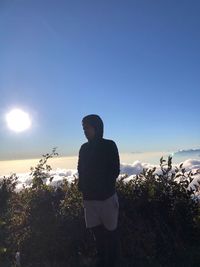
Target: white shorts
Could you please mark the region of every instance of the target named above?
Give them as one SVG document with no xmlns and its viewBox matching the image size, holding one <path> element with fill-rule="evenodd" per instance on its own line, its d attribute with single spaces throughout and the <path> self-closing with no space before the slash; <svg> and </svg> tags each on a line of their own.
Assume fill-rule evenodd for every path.
<svg viewBox="0 0 200 267">
<path fill-rule="evenodd" d="M 83 200 L 84 212 L 85 218 L 86 228 L 90 228 L 103 224 L 106 229 L 111 231 L 116 229 L 117 227 L 119 210 L 119 206 L 118 197 L 116 193 L 107 199 L 102 201 L 96 200 Z"/>
</svg>

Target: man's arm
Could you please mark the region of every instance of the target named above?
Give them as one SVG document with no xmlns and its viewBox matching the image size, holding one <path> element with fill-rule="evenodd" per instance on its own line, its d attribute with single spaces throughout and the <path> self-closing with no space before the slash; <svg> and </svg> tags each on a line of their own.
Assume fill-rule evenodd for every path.
<svg viewBox="0 0 200 267">
<path fill-rule="evenodd" d="M 112 141 L 109 156 L 110 154 L 109 161 L 109 172 L 112 177 L 113 180 L 116 180 L 119 175 L 120 171 L 120 163 L 118 149 L 115 143 L 115 142 Z"/>
<path fill-rule="evenodd" d="M 82 162 L 82 146 L 79 151 L 78 164 L 78 168 L 77 166 L 78 172 L 78 190 L 81 191 L 82 191 L 81 180 L 81 176 Z"/>
</svg>

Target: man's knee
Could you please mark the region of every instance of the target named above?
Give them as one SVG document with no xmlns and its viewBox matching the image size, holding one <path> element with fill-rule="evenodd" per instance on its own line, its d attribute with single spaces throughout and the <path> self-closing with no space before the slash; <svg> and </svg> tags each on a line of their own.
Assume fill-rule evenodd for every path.
<svg viewBox="0 0 200 267">
<path fill-rule="evenodd" d="M 98 239 L 102 239 L 105 235 L 105 229 L 103 225 L 100 225 L 90 228 L 90 231 L 94 237 L 95 241 Z"/>
<path fill-rule="evenodd" d="M 112 248 L 114 253 L 115 253 L 119 254 L 116 256 L 120 256 L 120 238 L 118 228 L 115 228 L 117 229 L 111 231 L 109 230 L 105 230 L 105 236 L 107 245 L 110 249 Z"/>
<path fill-rule="evenodd" d="M 106 230 L 104 230 L 106 234 L 107 237 L 110 238 L 116 238 L 118 235 L 118 228 L 116 228 L 112 230 L 104 228 Z"/>
</svg>

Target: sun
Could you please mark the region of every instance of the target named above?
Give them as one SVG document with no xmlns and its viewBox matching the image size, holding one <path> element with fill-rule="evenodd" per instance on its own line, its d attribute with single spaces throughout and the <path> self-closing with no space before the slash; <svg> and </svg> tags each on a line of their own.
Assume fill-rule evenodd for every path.
<svg viewBox="0 0 200 267">
<path fill-rule="evenodd" d="M 20 109 L 14 109 L 12 110 L 6 114 L 6 121 L 9 128 L 10 129 L 16 132 L 22 132 L 29 129 L 31 126 L 31 120 L 29 114 Z"/>
</svg>

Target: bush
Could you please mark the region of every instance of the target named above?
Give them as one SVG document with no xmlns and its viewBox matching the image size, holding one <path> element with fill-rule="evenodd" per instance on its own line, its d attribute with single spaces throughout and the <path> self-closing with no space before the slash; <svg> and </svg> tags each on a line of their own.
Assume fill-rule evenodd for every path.
<svg viewBox="0 0 200 267">
<path fill-rule="evenodd" d="M 172 158 L 169 157 L 167 162 L 161 158 L 160 163 L 161 172 L 157 173 L 156 169 L 145 169 L 131 181 L 126 182 L 126 175 L 116 182 L 120 205 L 119 227 L 121 246 L 122 266 L 198 266 L 200 259 L 198 252 L 200 245 L 199 237 L 200 225 L 200 215 L 199 204 L 195 197 L 196 188 L 189 190 L 188 186 L 197 173 L 186 173 L 181 165 L 172 172 Z M 16 183 L 15 175 L 9 179 L 3 179 L 0 184 L 0 200 L 2 204 L 0 208 L 0 235 L 1 258 L 9 261 L 11 267 L 16 251 L 20 252 L 22 266 L 30 267 L 45 266 L 77 266 L 93 266 L 89 259 L 95 259 L 94 241 L 90 232 L 86 230 L 82 202 L 82 197 L 78 189 L 76 176 L 71 184 L 66 180 L 57 188 L 44 184 L 47 178 L 53 179 L 50 175 L 51 167 L 46 163 L 49 158 L 57 155 L 54 149 L 51 154 L 44 155 L 37 166 L 31 169 L 33 183 L 31 188 L 25 188 L 16 194 L 14 190 Z"/>
<path fill-rule="evenodd" d="M 14 191 L 16 184 L 17 178 L 15 174 L 14 174 L 9 177 L 8 178 L 4 177 L 0 179 L 0 262 L 3 262 L 5 266 L 7 261 L 7 248 L 8 250 L 7 237 L 9 233 L 8 230 L 9 219 L 8 216 L 8 210 L 9 202 L 11 198 L 14 193 Z"/>
<path fill-rule="evenodd" d="M 195 175 L 194 173 L 185 174 L 185 170 L 180 166 L 175 172 L 171 172 L 172 168 L 172 160 L 169 156 L 167 164 L 161 157 L 160 164 L 162 170 L 161 174 L 156 174 L 156 169 L 145 170 L 133 180 L 127 183 L 123 182 L 123 177 L 117 184 L 117 189 L 121 205 L 120 220 L 119 220 L 122 239 L 121 240 L 123 255 L 130 258 L 142 266 L 148 265 L 153 266 L 197 266 L 200 258 L 195 251 L 199 249 L 200 242 L 199 241 L 199 203 L 192 198 L 194 191 L 188 190 L 188 186 L 192 179 L 191 177 Z M 183 179 L 179 182 L 175 181 L 181 177 Z"/>
</svg>

